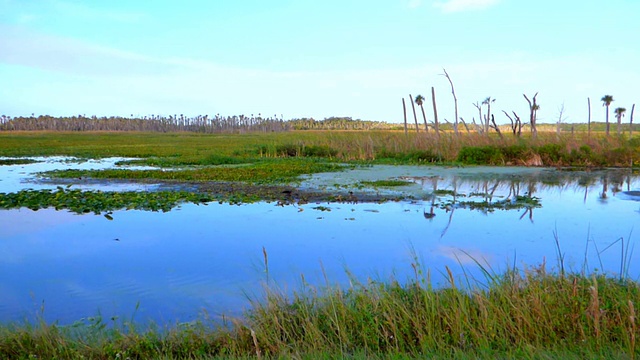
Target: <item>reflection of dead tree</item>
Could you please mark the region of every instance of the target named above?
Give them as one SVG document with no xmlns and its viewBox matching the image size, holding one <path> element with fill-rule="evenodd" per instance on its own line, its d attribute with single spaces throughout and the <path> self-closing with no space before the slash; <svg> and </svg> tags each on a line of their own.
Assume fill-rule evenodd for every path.
<svg viewBox="0 0 640 360">
<path fill-rule="evenodd" d="M 519 219 L 522 220 L 527 213 L 529 214 L 529 219 L 531 222 L 531 223 L 535 222 L 533 220 L 533 207 L 527 207 L 524 213 L 521 215 Z"/>
<path fill-rule="evenodd" d="M 431 180 L 432 189 L 431 202 L 430 210 L 429 212 L 423 211 L 423 216 L 427 219 L 433 219 L 435 216 L 434 209 L 435 205 L 436 195 L 435 194 L 438 188 L 438 176 L 434 176 L 430 178 Z"/>
<path fill-rule="evenodd" d="M 433 219 L 436 215 L 434 212 L 434 206 L 435 204 L 432 200 L 432 202 L 429 213 L 424 210 L 423 211 L 423 215 L 425 219 L 429 219 L 429 220 Z"/>
<path fill-rule="evenodd" d="M 589 186 L 587 185 L 589 184 L 585 185 L 585 191 L 583 201 L 584 204 L 586 204 L 587 196 L 588 196 L 588 192 Z"/>
<path fill-rule="evenodd" d="M 453 215 L 455 210 L 455 206 L 457 193 L 457 184 L 458 178 L 454 176 L 453 181 L 453 198 L 452 205 L 449 209 L 448 206 L 446 210 L 448 213 L 450 209 L 450 213 L 446 227 L 443 230 L 441 234 L 441 238 L 445 235 L 449 228 L 452 222 Z"/>
<path fill-rule="evenodd" d="M 510 189 L 508 194 L 506 198 L 512 200 L 510 201 L 515 201 L 520 195 L 520 193 L 521 185 L 519 181 L 513 180 L 512 180 L 510 184 Z"/>
<path fill-rule="evenodd" d="M 607 192 L 608 184 L 608 178 L 605 174 L 602 179 L 602 190 L 600 194 L 599 195 L 599 199 L 602 201 L 606 201 L 608 198 Z"/>
</svg>

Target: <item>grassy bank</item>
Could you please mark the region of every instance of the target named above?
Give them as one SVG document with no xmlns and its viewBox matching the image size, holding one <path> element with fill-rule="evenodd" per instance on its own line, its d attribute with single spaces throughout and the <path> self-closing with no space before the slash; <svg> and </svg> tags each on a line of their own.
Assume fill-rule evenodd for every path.
<svg viewBox="0 0 640 360">
<path fill-rule="evenodd" d="M 429 276 L 418 264 L 413 264 L 417 278 L 402 283 L 394 280 L 359 282 L 354 279 L 348 289 L 328 284 L 319 288 L 306 284 L 296 293 L 287 296 L 275 286 L 266 287 L 264 300 L 254 302 L 252 309 L 241 319 L 226 319 L 224 324 L 199 323 L 178 325 L 165 331 L 139 330 L 132 324 L 111 328 L 98 321 L 83 325 L 66 327 L 41 323 L 30 326 L 1 326 L 0 331 L 0 358 L 46 358 L 140 359 L 147 358 L 379 358 L 611 358 L 632 359 L 639 355 L 635 340 L 639 335 L 635 308 L 640 300 L 640 286 L 635 282 L 600 274 L 592 275 L 548 273 L 544 265 L 523 270 L 513 269 L 503 274 L 488 274 L 480 283 L 467 280 L 462 289 L 448 270 L 449 282 L 443 287 L 432 287 Z"/>
<path fill-rule="evenodd" d="M 630 161 L 636 161 L 640 140 L 623 135 L 619 137 L 606 137 L 602 134 L 540 133 L 536 139 L 524 135 L 520 138 L 509 136 L 501 137 L 466 134 L 456 137 L 450 133 L 445 133 L 438 137 L 432 134 L 416 133 L 405 134 L 400 131 L 290 131 L 278 133 L 222 134 L 177 133 L 97 132 L 93 133 L 79 132 L 10 132 L 0 133 L 0 156 L 14 156 L 63 155 L 93 158 L 116 156 L 143 158 L 146 164 L 166 166 L 240 164 L 275 158 L 319 158 L 335 161 L 361 161 L 385 163 L 414 163 L 459 162 L 468 164 L 521 165 L 530 164 L 537 156 L 545 166 L 569 165 L 598 166 L 629 166 Z"/>
</svg>

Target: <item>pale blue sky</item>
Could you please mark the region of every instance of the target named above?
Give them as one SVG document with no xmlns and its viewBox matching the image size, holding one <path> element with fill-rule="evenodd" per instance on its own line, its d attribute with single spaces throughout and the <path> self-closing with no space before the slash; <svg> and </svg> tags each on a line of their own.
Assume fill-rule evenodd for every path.
<svg viewBox="0 0 640 360">
<path fill-rule="evenodd" d="M 586 122 L 588 97 L 592 97 L 592 120 L 603 120 L 604 112 L 600 98 L 609 93 L 616 99 L 612 106 L 630 109 L 633 103 L 640 103 L 640 0 L 577 1 L 563 0 L 229 0 L 139 1 L 123 0 L 100 1 L 58 0 L 0 0 L 0 114 L 15 115 L 43 114 L 60 115 L 138 115 L 161 114 L 282 115 L 286 118 L 340 116 L 394 122 L 402 121 L 401 97 L 420 94 L 429 98 L 431 85 L 436 89 L 440 117 L 453 121 L 453 103 L 447 79 L 440 75 L 445 67 L 455 83 L 460 115 L 468 120 L 479 115 L 472 104 L 489 96 L 496 99 L 493 111 L 514 110 L 524 118 L 529 108 L 522 94 L 532 95 L 538 92 L 540 122 L 556 122 L 560 106 L 564 103 L 566 122 Z M 507 120 L 501 113 L 496 113 L 499 123 Z"/>
</svg>

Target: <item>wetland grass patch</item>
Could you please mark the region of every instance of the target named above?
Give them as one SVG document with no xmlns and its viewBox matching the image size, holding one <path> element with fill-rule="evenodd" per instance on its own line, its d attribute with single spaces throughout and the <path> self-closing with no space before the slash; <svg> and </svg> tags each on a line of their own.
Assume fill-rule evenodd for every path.
<svg viewBox="0 0 640 360">
<path fill-rule="evenodd" d="M 501 138 L 470 133 L 458 136 L 445 132 L 438 137 L 433 134 L 415 133 L 405 134 L 401 131 L 385 130 L 367 131 L 293 131 L 272 133 L 218 134 L 187 133 L 85 132 L 12 132 L 0 133 L 0 156 L 45 156 L 58 155 L 88 158 L 98 158 L 118 156 L 140 158 L 136 163 L 160 166 L 213 165 L 252 163 L 260 160 L 277 158 L 293 160 L 302 158 L 323 159 L 328 161 L 406 164 L 438 164 L 455 162 L 465 164 L 492 165 L 596 166 L 628 166 L 636 161 L 640 154 L 638 137 L 629 138 L 625 135 L 610 138 L 596 132 L 591 135 L 566 133 L 560 134 L 540 132 L 535 139 L 529 136 Z"/>
</svg>

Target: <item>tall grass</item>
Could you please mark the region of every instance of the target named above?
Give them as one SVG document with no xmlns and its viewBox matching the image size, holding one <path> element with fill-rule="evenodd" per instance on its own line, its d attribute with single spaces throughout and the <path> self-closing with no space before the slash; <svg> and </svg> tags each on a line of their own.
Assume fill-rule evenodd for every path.
<svg viewBox="0 0 640 360">
<path fill-rule="evenodd" d="M 290 157 L 314 157 L 337 161 L 362 161 L 384 163 L 434 163 L 453 162 L 496 165 L 595 166 L 629 166 L 635 164 L 640 157 L 640 141 L 635 138 L 628 139 L 625 135 L 618 137 L 606 137 L 601 134 L 563 133 L 559 136 L 555 133 L 539 132 L 538 137 L 486 136 L 473 133 L 457 136 L 446 132 L 438 136 L 431 133 L 410 133 L 406 135 L 401 131 L 293 131 L 272 133 L 221 134 L 173 133 L 141 133 L 135 132 L 119 133 L 97 132 L 68 133 L 54 132 L 0 132 L 0 156 L 70 155 L 85 157 L 123 156 L 147 158 L 158 163 L 158 157 L 164 165 L 201 165 L 212 159 L 217 163 L 223 160 L 227 163 L 254 161 L 263 159 Z"/>
<path fill-rule="evenodd" d="M 263 299 L 255 300 L 243 319 L 225 319 L 215 327 L 205 323 L 179 325 L 165 332 L 154 330 L 138 331 L 130 324 L 120 328 L 108 328 L 96 322 L 81 330 L 42 323 L 32 327 L 0 327 L 0 358 L 203 358 L 208 357 L 257 358 L 497 358 L 549 358 L 562 357 L 585 358 L 635 358 L 638 354 L 636 339 L 639 334 L 635 310 L 640 298 L 640 285 L 628 279 L 597 274 L 549 272 L 545 264 L 521 269 L 512 268 L 501 275 L 483 267 L 486 277 L 481 280 L 463 277 L 461 288 L 449 269 L 445 268 L 447 284 L 435 287 L 431 282 L 430 272 L 414 261 L 415 278 L 404 281 L 393 279 L 386 281 L 367 280 L 363 282 L 351 277 L 351 286 L 344 288 L 327 280 L 325 285 L 313 286 L 304 281 L 300 290 L 290 294 L 268 281 Z M 267 254 L 264 250 L 265 268 L 268 273 Z"/>
</svg>

